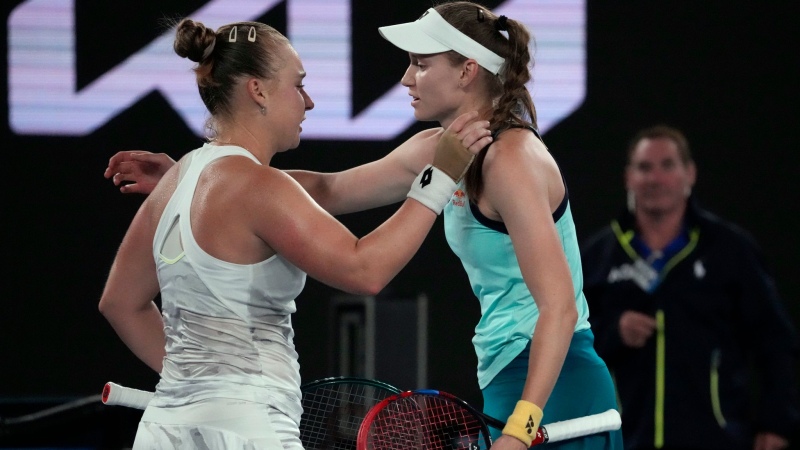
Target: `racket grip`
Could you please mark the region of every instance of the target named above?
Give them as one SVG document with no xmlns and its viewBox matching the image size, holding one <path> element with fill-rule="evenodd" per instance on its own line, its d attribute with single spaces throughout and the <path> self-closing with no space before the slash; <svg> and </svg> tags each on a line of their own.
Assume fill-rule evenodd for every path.
<svg viewBox="0 0 800 450">
<path fill-rule="evenodd" d="M 107 405 L 116 405 L 129 407 L 144 410 L 154 395 L 154 393 L 126 387 L 111 382 L 105 384 L 102 394 L 102 402 Z"/>
<path fill-rule="evenodd" d="M 555 442 L 596 433 L 616 430 L 620 428 L 621 424 L 621 418 L 618 411 L 610 409 L 605 412 L 578 418 L 555 422 L 546 425 L 541 428 L 545 429 L 547 438 L 546 442 Z"/>
</svg>

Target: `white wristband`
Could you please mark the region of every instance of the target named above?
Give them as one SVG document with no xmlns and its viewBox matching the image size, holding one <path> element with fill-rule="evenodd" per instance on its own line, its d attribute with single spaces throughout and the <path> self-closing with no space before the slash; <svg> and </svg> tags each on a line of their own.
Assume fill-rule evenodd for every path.
<svg viewBox="0 0 800 450">
<path fill-rule="evenodd" d="M 445 206 L 450 200 L 458 185 L 444 172 L 429 163 L 422 172 L 415 179 L 407 196 L 409 198 L 413 198 L 439 215 Z"/>
</svg>

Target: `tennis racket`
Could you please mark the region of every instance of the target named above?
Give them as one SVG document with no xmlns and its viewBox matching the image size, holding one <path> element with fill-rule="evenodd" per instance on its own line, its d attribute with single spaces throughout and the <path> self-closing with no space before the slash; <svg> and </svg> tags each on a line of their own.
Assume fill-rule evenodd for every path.
<svg viewBox="0 0 800 450">
<path fill-rule="evenodd" d="M 305 449 L 351 450 L 355 448 L 359 426 L 369 410 L 385 398 L 400 392 L 398 388 L 377 380 L 352 377 L 331 377 L 310 382 L 301 386 L 303 410 L 300 426 L 300 438 Z"/>
<path fill-rule="evenodd" d="M 353 377 L 331 377 L 313 381 L 301 386 L 303 411 L 300 424 L 300 439 L 305 449 L 345 450 L 355 448 L 358 430 L 363 418 L 371 408 L 385 398 L 400 392 L 398 388 L 377 380 Z M 126 387 L 110 382 L 104 386 L 101 398 L 104 404 L 125 406 L 145 410 L 154 393 Z"/>
<path fill-rule="evenodd" d="M 448 393 L 435 390 L 416 390 L 393 395 L 380 402 L 367 413 L 358 432 L 357 450 L 388 450 L 414 448 L 429 450 L 450 449 L 489 449 L 492 445 L 488 426 L 498 429 L 504 428 L 504 422 L 481 413 L 464 401 Z M 618 411 L 610 410 L 603 413 L 554 423 L 539 427 L 532 445 L 559 441 L 592 434 L 619 429 L 621 422 Z"/>
</svg>

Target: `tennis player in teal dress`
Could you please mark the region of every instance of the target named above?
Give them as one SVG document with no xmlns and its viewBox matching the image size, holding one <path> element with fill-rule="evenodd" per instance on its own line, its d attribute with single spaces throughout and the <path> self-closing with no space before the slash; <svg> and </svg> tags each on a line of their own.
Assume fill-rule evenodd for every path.
<svg viewBox="0 0 800 450">
<path fill-rule="evenodd" d="M 484 413 L 492 417 L 507 417 L 521 397 L 528 376 L 532 331 L 536 329 L 539 310 L 525 282 L 508 230 L 503 222 L 487 218 L 461 189 L 444 209 L 446 237 L 450 246 L 460 259 L 468 275 L 473 291 L 481 304 L 482 315 L 476 327 L 473 342 L 478 359 L 478 381 L 484 397 Z M 563 366 L 544 410 L 544 416 L 548 423 L 594 414 L 617 408 L 614 386 L 606 366 L 593 347 L 594 337 L 588 321 L 589 311 L 582 289 L 582 269 L 575 228 L 565 183 L 565 195 L 552 217 L 570 269 L 578 318 Z M 616 431 L 548 445 L 549 448 L 570 449 L 622 449 L 621 431 Z M 493 441 L 500 437 L 500 430 L 491 429 Z M 531 133 L 539 137 L 536 129 L 530 128 Z"/>
</svg>

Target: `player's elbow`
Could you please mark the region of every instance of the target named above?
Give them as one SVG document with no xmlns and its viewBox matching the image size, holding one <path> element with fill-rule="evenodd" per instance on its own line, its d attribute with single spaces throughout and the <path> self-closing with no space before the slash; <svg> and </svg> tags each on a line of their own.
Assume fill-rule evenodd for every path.
<svg viewBox="0 0 800 450">
<path fill-rule="evenodd" d="M 98 310 L 104 317 L 108 318 L 109 315 L 114 308 L 113 303 L 108 297 L 104 295 L 101 298 L 98 304 Z"/>
<path fill-rule="evenodd" d="M 360 295 L 373 296 L 378 294 L 386 287 L 393 277 L 394 273 L 388 273 L 377 265 L 369 265 L 363 266 L 347 272 L 347 277 L 340 289 L 353 294 Z"/>
<path fill-rule="evenodd" d="M 389 280 L 376 277 L 359 277 L 358 279 L 354 279 L 344 290 L 348 292 L 359 295 L 372 296 L 376 295 L 382 291 L 387 285 Z"/>
<path fill-rule="evenodd" d="M 574 302 L 570 302 L 569 306 L 568 306 L 564 312 L 564 319 L 567 323 L 567 325 L 571 326 L 573 330 L 578 321 L 579 316 L 578 313 L 577 308 Z"/>
<path fill-rule="evenodd" d="M 577 323 L 579 319 L 579 315 L 576 302 L 574 301 L 574 297 L 570 297 L 570 301 L 564 302 L 562 311 L 561 312 L 565 325 L 573 329 Z"/>
<path fill-rule="evenodd" d="M 124 314 L 123 308 L 120 302 L 113 296 L 104 293 L 101 298 L 98 304 L 98 310 L 106 319 L 110 320 L 116 317 Z"/>
<path fill-rule="evenodd" d="M 574 328 L 578 321 L 579 316 L 574 298 L 569 301 L 561 301 L 549 303 L 542 302 L 539 306 L 540 314 L 540 320 L 549 321 L 553 321 L 553 323 L 558 323 L 566 329 L 574 329 Z"/>
<path fill-rule="evenodd" d="M 365 285 L 363 290 L 361 294 L 362 295 L 374 296 L 381 292 L 386 286 L 389 282 L 379 283 L 374 283 L 367 285 Z"/>
</svg>

